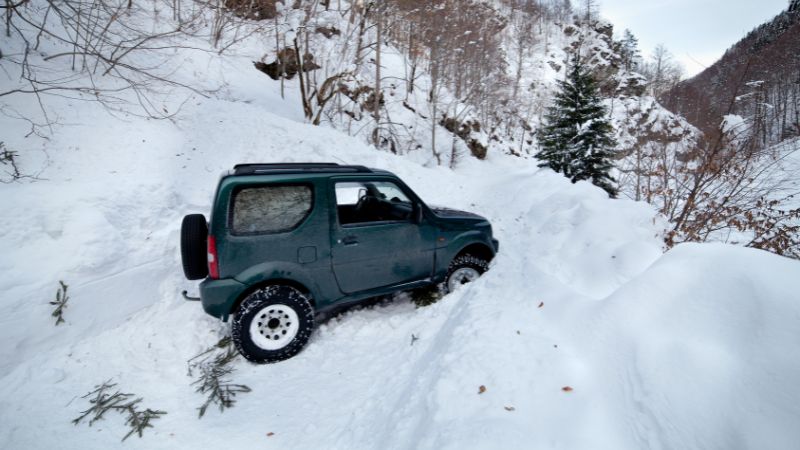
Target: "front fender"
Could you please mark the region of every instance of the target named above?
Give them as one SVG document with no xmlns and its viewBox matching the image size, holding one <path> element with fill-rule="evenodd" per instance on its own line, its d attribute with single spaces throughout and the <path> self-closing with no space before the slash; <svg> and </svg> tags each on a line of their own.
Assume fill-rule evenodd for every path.
<svg viewBox="0 0 800 450">
<path fill-rule="evenodd" d="M 471 245 L 478 244 L 486 246 L 492 253 L 495 253 L 495 247 L 490 237 L 478 230 L 470 230 L 459 234 L 449 240 L 444 247 L 437 248 L 436 253 L 436 269 L 437 279 L 443 279 L 452 260 L 463 250 Z"/>
</svg>

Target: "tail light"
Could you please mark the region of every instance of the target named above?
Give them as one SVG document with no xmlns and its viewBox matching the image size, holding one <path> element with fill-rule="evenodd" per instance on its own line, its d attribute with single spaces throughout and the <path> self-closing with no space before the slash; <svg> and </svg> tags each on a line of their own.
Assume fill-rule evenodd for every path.
<svg viewBox="0 0 800 450">
<path fill-rule="evenodd" d="M 215 239 L 213 235 L 209 235 L 207 242 L 207 253 L 208 267 L 209 277 L 212 279 L 219 279 L 219 266 Z"/>
</svg>

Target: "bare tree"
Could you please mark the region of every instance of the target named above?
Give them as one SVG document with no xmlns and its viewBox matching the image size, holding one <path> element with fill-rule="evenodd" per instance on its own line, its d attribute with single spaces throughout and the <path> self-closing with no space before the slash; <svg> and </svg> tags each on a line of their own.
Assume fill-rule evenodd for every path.
<svg viewBox="0 0 800 450">
<path fill-rule="evenodd" d="M 385 2 L 378 2 L 378 4 L 374 9 L 375 13 L 376 31 L 375 60 L 375 81 L 373 111 L 375 124 L 375 129 L 373 133 L 373 141 L 376 146 L 379 146 L 381 142 L 380 134 L 381 106 L 382 91 L 381 86 L 381 53 L 383 37 Z"/>
<path fill-rule="evenodd" d="M 152 12 L 129 0 L 64 0 L 55 2 L 6 4 L 6 34 L 18 37 L 10 44 L 21 43 L 0 58 L 0 63 L 7 68 L 16 67 L 20 76 L 16 83 L 0 93 L 0 98 L 21 95 L 31 96 L 39 105 L 46 124 L 51 123 L 46 106 L 46 96 L 69 96 L 76 99 L 99 102 L 109 110 L 117 110 L 130 102 L 137 103 L 144 115 L 159 118 L 171 117 L 176 111 L 170 112 L 155 104 L 151 97 L 161 89 L 177 88 L 204 95 L 200 90 L 172 79 L 167 56 L 152 58 L 168 49 L 179 47 L 176 38 L 199 32 L 202 26 L 200 22 L 184 15 L 181 22 L 156 22 L 158 26 L 145 25 L 141 19 Z M 45 56 L 36 51 L 43 35 L 58 49 Z M 64 77 L 65 69 L 73 73 Z"/>
<path fill-rule="evenodd" d="M 681 149 L 673 143 L 655 142 L 637 146 L 628 167 L 621 178 L 624 193 L 632 198 L 644 200 L 654 205 L 671 223 L 665 240 L 668 246 L 687 241 L 724 241 L 767 250 L 800 259 L 800 208 L 793 206 L 795 197 L 799 194 L 792 183 L 798 174 L 790 169 L 786 162 L 799 150 L 796 146 L 786 146 L 779 152 L 761 147 L 752 122 L 748 119 L 722 128 L 712 140 L 701 141 L 695 148 Z"/>
<path fill-rule="evenodd" d="M 648 62 L 642 65 L 641 69 L 643 73 L 648 79 L 648 90 L 652 96 L 658 96 L 672 88 L 682 79 L 684 71 L 683 68 L 679 63 L 675 61 L 670 51 L 662 44 L 658 44 L 653 51 Z"/>
<path fill-rule="evenodd" d="M 536 40 L 536 36 L 534 32 L 534 25 L 536 21 L 541 19 L 543 12 L 542 8 L 536 2 L 528 1 L 527 2 L 512 9 L 510 21 L 510 27 L 513 32 L 514 39 L 512 40 L 514 63 L 516 66 L 512 97 L 516 99 L 518 97 L 523 68 L 525 60 Z"/>
<path fill-rule="evenodd" d="M 588 23 L 596 22 L 599 18 L 599 14 L 600 4 L 599 0 L 582 0 L 583 18 Z"/>
</svg>

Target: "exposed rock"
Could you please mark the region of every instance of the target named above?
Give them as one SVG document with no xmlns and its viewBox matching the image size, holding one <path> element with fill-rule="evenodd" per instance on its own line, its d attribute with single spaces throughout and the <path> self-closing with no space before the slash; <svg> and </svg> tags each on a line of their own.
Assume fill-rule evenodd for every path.
<svg viewBox="0 0 800 450">
<path fill-rule="evenodd" d="M 476 121 L 472 121 L 468 120 L 464 122 L 460 122 L 456 119 L 445 116 L 439 123 L 443 127 L 464 141 L 473 156 L 479 159 L 485 159 L 488 148 L 478 141 L 470 136 L 473 131 L 478 132 L 480 131 L 480 124 Z"/>
<path fill-rule="evenodd" d="M 314 32 L 321 34 L 327 38 L 330 39 L 333 35 L 337 36 L 341 35 L 341 34 L 340 30 L 334 27 L 317 27 Z"/>
<path fill-rule="evenodd" d="M 482 144 L 475 139 L 471 139 L 468 143 L 468 146 L 473 156 L 479 159 L 485 159 L 487 154 L 487 148 Z"/>
<path fill-rule="evenodd" d="M 373 87 L 361 84 L 355 84 L 355 86 L 351 86 L 345 83 L 339 83 L 337 87 L 338 92 L 352 101 L 359 109 L 355 111 L 344 111 L 355 120 L 361 120 L 364 112 L 370 113 L 374 113 L 375 105 L 375 91 Z M 381 108 L 385 107 L 385 102 L 384 93 L 380 92 L 379 104 Z"/>
<path fill-rule="evenodd" d="M 611 23 L 603 21 L 599 21 L 594 24 L 593 29 L 598 33 L 605 36 L 610 39 L 613 37 L 613 26 Z"/>
<path fill-rule="evenodd" d="M 468 123 L 460 123 L 455 118 L 445 117 L 438 123 L 450 132 L 455 134 L 462 139 L 466 140 L 469 136 L 471 131 L 470 127 Z"/>
<path fill-rule="evenodd" d="M 277 10 L 275 5 L 276 1 L 274 0 L 225 0 L 225 7 L 238 16 L 253 20 L 258 20 L 273 19 L 277 14 Z"/>
<path fill-rule="evenodd" d="M 365 110 L 374 113 L 375 111 L 375 90 L 372 88 L 366 88 L 369 90 L 369 94 L 364 102 L 361 103 L 361 107 Z M 380 108 L 384 107 L 385 103 L 383 92 L 381 91 L 379 94 L 380 96 L 378 100 Z"/>
<path fill-rule="evenodd" d="M 643 75 L 634 72 L 630 72 L 621 75 L 616 91 L 618 96 L 638 97 L 643 96 L 646 90 L 647 80 Z"/>
<path fill-rule="evenodd" d="M 278 52 L 277 59 L 273 62 L 268 64 L 261 62 L 254 62 L 256 69 L 263 72 L 275 80 L 281 79 L 281 72 L 283 72 L 283 78 L 288 79 L 292 79 L 300 70 L 300 65 L 298 61 L 297 54 L 293 48 L 287 47 Z M 321 68 L 314 62 L 314 58 L 312 54 L 306 53 L 303 58 L 303 71 L 307 72 Z"/>
</svg>

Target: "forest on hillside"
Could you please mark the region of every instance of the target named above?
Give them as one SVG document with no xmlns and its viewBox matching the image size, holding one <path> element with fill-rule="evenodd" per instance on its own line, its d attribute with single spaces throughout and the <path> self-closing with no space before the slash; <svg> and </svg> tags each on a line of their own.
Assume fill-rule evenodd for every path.
<svg viewBox="0 0 800 450">
<path fill-rule="evenodd" d="M 749 119 L 760 146 L 769 146 L 800 137 L 800 54 L 797 50 L 800 46 L 800 5 L 795 1 L 789 8 L 767 23 L 759 25 L 727 50 L 717 62 L 697 76 L 679 83 L 675 87 L 664 93 L 661 99 L 667 107 L 683 115 L 707 134 L 714 134 L 725 115 L 734 114 Z"/>
<path fill-rule="evenodd" d="M 180 110 L 158 105 L 166 99 L 213 96 L 220 87 L 174 78 L 182 63 L 169 55 L 184 48 L 208 55 L 225 55 L 252 36 L 261 36 L 258 46 L 249 48 L 255 69 L 281 87 L 281 95 L 298 99 L 307 122 L 339 129 L 385 151 L 430 164 L 455 168 L 463 158 L 484 159 L 497 152 L 534 160 L 542 150 L 543 130 L 565 111 L 554 109 L 554 100 L 574 61 L 580 59 L 596 84 L 600 107 L 609 121 L 612 140 L 591 141 L 614 143 L 608 154 L 607 191 L 653 204 L 671 224 L 664 236 L 667 247 L 683 241 L 719 240 L 767 249 L 782 254 L 800 256 L 799 219 L 789 155 L 796 150 L 798 110 L 797 54 L 785 50 L 796 46 L 798 12 L 794 7 L 756 30 L 726 53 L 721 62 L 692 80 L 681 82 L 682 70 L 663 45 L 644 57 L 633 32 L 619 32 L 603 18 L 597 1 L 541 0 L 389 0 L 380 2 L 335 0 L 167 2 L 142 3 L 131 0 L 22 0 L 4 7 L 6 36 L 14 38 L 4 45 L 1 63 L 7 79 L 0 93 L 4 113 L 27 124 L 25 135 L 46 138 L 62 119 L 53 116 L 48 105 L 54 97 L 97 103 L 112 114 L 133 114 L 170 121 Z M 40 168 L 30 166 L 11 139 L 5 139 L 0 154 L 6 181 L 32 179 Z M 580 126 L 595 120 L 583 115 L 570 126 Z M 724 121 L 720 105 L 729 104 Z M 571 159 L 582 152 L 564 150 Z M 24 108 L 14 104 L 26 97 Z"/>
</svg>

